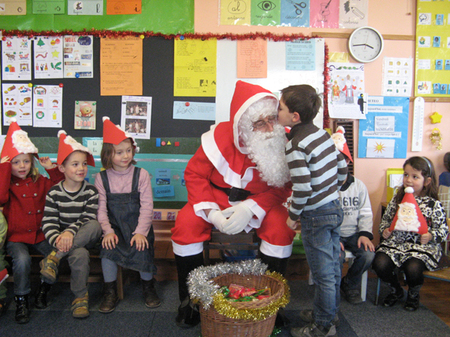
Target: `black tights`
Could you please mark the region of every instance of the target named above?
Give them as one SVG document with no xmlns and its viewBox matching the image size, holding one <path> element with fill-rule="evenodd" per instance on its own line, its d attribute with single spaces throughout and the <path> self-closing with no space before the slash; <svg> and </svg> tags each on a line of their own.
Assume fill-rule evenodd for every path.
<svg viewBox="0 0 450 337">
<path fill-rule="evenodd" d="M 372 266 L 374 270 L 377 274 L 380 279 L 385 282 L 395 287 L 400 287 L 395 271 L 396 266 L 388 255 L 384 253 L 380 252 L 376 254 Z M 403 264 L 400 268 L 405 274 L 406 278 L 406 283 L 410 288 L 424 284 L 424 278 L 423 273 L 426 269 L 425 263 L 417 258 L 411 258 L 406 261 Z"/>
</svg>

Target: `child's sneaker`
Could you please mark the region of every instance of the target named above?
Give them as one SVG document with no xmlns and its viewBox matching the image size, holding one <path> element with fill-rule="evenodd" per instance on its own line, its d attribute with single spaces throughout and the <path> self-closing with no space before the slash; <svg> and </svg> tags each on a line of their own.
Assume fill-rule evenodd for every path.
<svg viewBox="0 0 450 337">
<path fill-rule="evenodd" d="M 313 310 L 310 309 L 300 310 L 300 319 L 308 323 L 314 323 Z M 338 316 L 338 314 L 337 313 L 335 317 L 331 323 L 337 327 L 340 325 L 340 320 Z"/>
<path fill-rule="evenodd" d="M 55 282 L 58 275 L 58 272 L 59 260 L 56 256 L 56 251 L 52 251 L 49 255 L 42 260 L 40 262 L 40 266 L 41 268 L 40 273 L 43 277 L 47 278 L 50 282 L 51 283 Z"/>
<path fill-rule="evenodd" d="M 84 297 L 78 298 L 77 298 L 72 302 L 72 306 L 71 308 L 73 317 L 76 318 L 85 318 L 89 316 L 90 315 L 89 311 L 88 298 L 88 293 L 86 293 Z"/>
<path fill-rule="evenodd" d="M 292 336 L 297 337 L 332 337 L 337 336 L 336 328 L 334 324 L 329 329 L 325 329 L 324 327 L 317 325 L 314 323 L 309 323 L 307 326 L 299 328 L 293 328 L 290 332 Z"/>
</svg>

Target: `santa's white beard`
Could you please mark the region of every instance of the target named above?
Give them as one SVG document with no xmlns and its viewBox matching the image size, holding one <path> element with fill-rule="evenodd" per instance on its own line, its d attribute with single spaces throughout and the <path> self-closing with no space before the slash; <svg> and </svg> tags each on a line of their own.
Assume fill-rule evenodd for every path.
<svg viewBox="0 0 450 337">
<path fill-rule="evenodd" d="M 290 179 L 289 171 L 285 157 L 285 147 L 286 141 L 284 133 L 284 127 L 278 124 L 275 124 L 273 132 L 250 131 L 250 132 L 246 146 L 249 153 L 249 157 L 257 166 L 257 168 L 263 181 L 267 182 L 268 185 L 278 187 L 283 187 Z"/>
</svg>

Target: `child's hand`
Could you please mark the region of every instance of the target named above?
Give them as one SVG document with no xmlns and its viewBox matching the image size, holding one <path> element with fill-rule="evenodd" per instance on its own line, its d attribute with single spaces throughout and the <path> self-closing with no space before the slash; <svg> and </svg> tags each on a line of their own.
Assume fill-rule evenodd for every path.
<svg viewBox="0 0 450 337">
<path fill-rule="evenodd" d="M 6 157 L 1 158 L 0 163 L 10 162 L 8 161 L 10 161 L 10 157 L 8 156 L 4 156 Z"/>
<path fill-rule="evenodd" d="M 431 233 L 427 232 L 426 234 L 421 235 L 420 242 L 422 244 L 427 244 L 432 238 L 432 237 Z"/>
<path fill-rule="evenodd" d="M 295 221 L 291 219 L 289 218 L 291 217 L 288 217 L 286 222 L 287 226 L 293 230 L 295 230 L 300 223 L 299 221 Z"/>
<path fill-rule="evenodd" d="M 149 244 L 147 239 L 144 235 L 136 233 L 132 238 L 130 242 L 130 245 L 133 246 L 133 243 L 136 243 L 136 249 L 139 251 L 143 251 L 146 247 L 147 249 L 149 248 Z"/>
<path fill-rule="evenodd" d="M 390 228 L 387 228 L 383 231 L 382 236 L 384 239 L 390 238 L 389 237 L 391 234 L 392 232 L 388 229 Z"/>
<path fill-rule="evenodd" d="M 59 251 L 63 252 L 67 252 L 72 248 L 74 235 L 70 232 L 69 231 L 65 231 L 57 237 L 55 243 L 56 243 L 56 247 Z"/>
<path fill-rule="evenodd" d="M 371 240 L 367 237 L 363 236 L 360 236 L 358 240 L 358 248 L 361 248 L 361 246 L 366 250 L 364 251 L 369 251 L 373 252 L 375 251 L 375 247 Z"/>
<path fill-rule="evenodd" d="M 40 157 L 39 160 L 40 164 L 47 170 L 51 169 L 55 167 L 56 167 L 56 165 L 52 163 L 49 157 L 47 156 L 43 157 Z"/>
<path fill-rule="evenodd" d="M 102 243 L 102 247 L 106 249 L 111 249 L 115 248 L 119 240 L 117 235 L 114 233 L 109 233 L 103 238 Z"/>
</svg>

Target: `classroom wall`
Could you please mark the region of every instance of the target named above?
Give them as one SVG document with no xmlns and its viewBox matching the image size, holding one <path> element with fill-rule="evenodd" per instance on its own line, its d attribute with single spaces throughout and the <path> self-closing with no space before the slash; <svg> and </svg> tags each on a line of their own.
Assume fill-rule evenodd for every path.
<svg viewBox="0 0 450 337">
<path fill-rule="evenodd" d="M 370 95 L 382 95 L 382 63 L 383 57 L 414 57 L 415 51 L 415 39 L 416 0 L 369 0 L 369 13 L 368 24 L 381 32 L 385 37 L 385 44 L 383 54 L 375 61 L 365 65 L 365 90 Z M 353 29 L 329 29 L 290 27 L 246 26 L 219 26 L 218 7 L 220 1 L 202 0 L 195 0 L 195 33 L 203 34 L 207 33 L 224 34 L 229 33 L 240 34 L 256 32 L 270 32 L 276 34 L 299 34 L 324 36 L 330 52 L 347 52 L 347 37 L 333 37 L 338 33 L 351 33 Z M 450 102 L 425 102 L 424 137 L 422 152 L 411 152 L 410 144 L 412 128 L 412 102 L 410 106 L 410 112 L 407 157 L 419 155 L 428 157 L 433 161 L 438 175 L 444 171 L 443 158 L 444 154 L 450 151 L 450 147 L 446 130 L 450 130 Z M 374 234 L 378 242 L 378 227 L 381 217 L 381 202 L 386 201 L 386 169 L 394 167 L 401 167 L 406 159 L 360 159 L 355 153 L 355 175 L 365 183 L 369 191 L 374 217 Z M 443 149 L 439 151 L 430 143 L 429 136 L 434 127 L 439 128 L 443 134 Z M 443 117 L 440 124 L 431 124 L 430 115 L 435 111 L 439 112 Z M 359 135 L 355 134 L 356 145 Z M 327 33 L 331 33 L 332 37 L 327 37 Z M 355 128 L 358 130 L 358 121 Z M 234 86 L 234 82 L 229 84 Z M 351 62 L 355 61 L 350 58 Z"/>
</svg>

